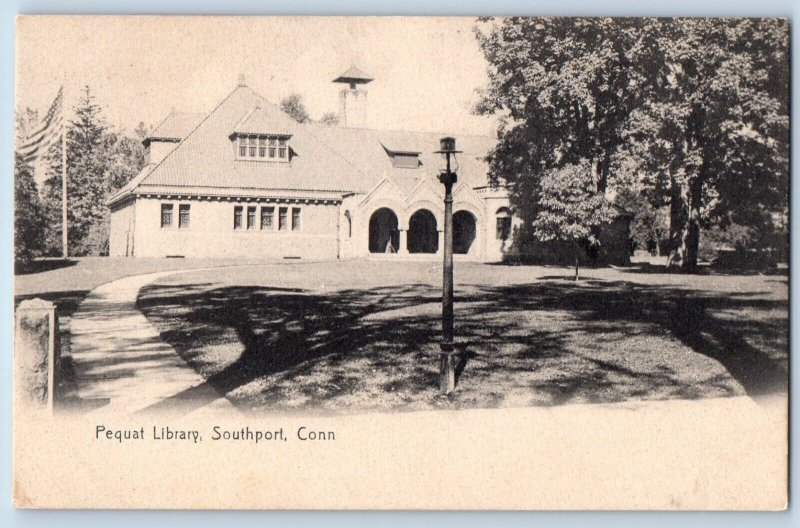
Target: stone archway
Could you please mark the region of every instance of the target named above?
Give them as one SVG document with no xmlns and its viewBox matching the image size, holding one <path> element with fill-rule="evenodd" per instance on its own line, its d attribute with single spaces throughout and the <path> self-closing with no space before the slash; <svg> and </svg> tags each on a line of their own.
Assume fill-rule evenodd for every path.
<svg viewBox="0 0 800 528">
<path fill-rule="evenodd" d="M 426 209 L 418 209 L 409 219 L 409 223 L 407 235 L 407 248 L 409 253 L 436 253 L 438 250 L 439 237 L 437 229 L 437 222 L 433 213 Z"/>
<path fill-rule="evenodd" d="M 476 224 L 477 222 L 475 217 L 471 212 L 464 210 L 460 210 L 453 214 L 453 250 L 454 254 L 468 254 L 475 243 L 477 233 Z"/>
<path fill-rule="evenodd" d="M 368 247 L 370 253 L 396 253 L 399 248 L 399 238 L 398 219 L 395 213 L 389 208 L 380 208 L 371 215 L 369 223 L 369 236 Z"/>
</svg>

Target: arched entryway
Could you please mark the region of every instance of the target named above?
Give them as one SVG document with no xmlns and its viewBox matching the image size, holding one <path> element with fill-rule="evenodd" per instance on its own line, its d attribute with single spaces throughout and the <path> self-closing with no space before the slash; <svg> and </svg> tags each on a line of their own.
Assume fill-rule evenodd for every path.
<svg viewBox="0 0 800 528">
<path fill-rule="evenodd" d="M 460 210 L 453 214 L 453 252 L 456 254 L 468 254 L 474 243 L 476 238 L 476 217 L 471 213 L 464 210 Z"/>
<path fill-rule="evenodd" d="M 370 253 L 396 253 L 399 247 L 399 240 L 398 219 L 395 213 L 390 209 L 386 208 L 382 208 L 377 210 L 371 215 L 369 223 L 369 249 Z"/>
<path fill-rule="evenodd" d="M 433 213 L 426 209 L 420 209 L 413 214 L 410 218 L 407 236 L 407 248 L 409 253 L 436 253 L 438 249 L 438 239 L 437 222 Z"/>
</svg>

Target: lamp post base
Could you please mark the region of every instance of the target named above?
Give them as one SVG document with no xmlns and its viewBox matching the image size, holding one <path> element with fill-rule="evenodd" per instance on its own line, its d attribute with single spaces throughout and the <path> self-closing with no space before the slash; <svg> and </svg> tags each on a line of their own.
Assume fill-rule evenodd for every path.
<svg viewBox="0 0 800 528">
<path fill-rule="evenodd" d="M 454 351 L 454 346 L 452 342 L 446 343 L 444 342 L 440 344 L 441 351 L 440 354 L 440 389 L 442 393 L 447 394 L 452 393 L 455 387 L 455 375 L 457 355 Z"/>
</svg>

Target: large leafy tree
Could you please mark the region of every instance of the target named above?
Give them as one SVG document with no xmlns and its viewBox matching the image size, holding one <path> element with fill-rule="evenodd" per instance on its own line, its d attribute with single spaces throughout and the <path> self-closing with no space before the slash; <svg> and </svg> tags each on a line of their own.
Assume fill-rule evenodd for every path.
<svg viewBox="0 0 800 528">
<path fill-rule="evenodd" d="M 659 161 L 668 174 L 671 182 L 671 226 L 674 250 L 670 262 L 692 271 L 697 265 L 701 226 L 740 224 L 763 227 L 770 222 L 772 212 L 785 210 L 788 199 L 788 23 L 779 19 L 733 19 L 693 18 L 670 20 L 659 40 L 659 46 L 665 52 L 666 88 L 644 109 L 658 125 L 647 130 L 663 148 L 655 151 L 663 156 Z"/>
<path fill-rule="evenodd" d="M 654 41 L 660 27 L 659 21 L 650 19 L 540 18 L 507 18 L 499 21 L 483 19 L 486 26 L 479 25 L 476 31 L 479 43 L 489 63 L 489 82 L 477 111 L 484 113 L 499 113 L 506 117 L 500 136 L 502 146 L 498 154 L 509 154 L 508 147 L 518 156 L 517 161 L 530 166 L 524 173 L 530 173 L 532 169 L 548 168 L 585 159 L 591 163 L 593 180 L 598 192 L 604 192 L 608 185 L 612 160 L 623 141 L 624 124 L 630 114 L 648 94 L 649 88 L 654 85 L 658 70 L 652 67 L 660 53 Z M 498 178 L 509 178 L 508 173 L 496 171 Z M 536 146 L 525 143 L 532 139 L 538 141 Z"/>
<path fill-rule="evenodd" d="M 541 181 L 554 171 L 569 165 L 587 165 L 595 194 L 602 196 L 615 184 L 612 170 L 625 142 L 626 124 L 631 114 L 659 83 L 658 57 L 661 53 L 655 40 L 660 30 L 660 21 L 652 19 L 536 18 L 506 18 L 501 20 L 483 19 L 475 29 L 478 41 L 489 64 L 489 83 L 477 108 L 478 113 L 502 115 L 497 146 L 489 157 L 490 175 L 494 182 L 508 186 L 512 201 L 523 220 L 519 235 L 539 237 L 531 226 L 539 213 Z"/>
<path fill-rule="evenodd" d="M 788 181 L 788 24 L 782 19 L 589 19 L 509 18 L 498 21 L 485 18 L 475 31 L 489 65 L 489 83 L 478 111 L 503 115 L 496 148 L 490 157 L 490 170 L 494 181 L 507 184 L 526 227 L 537 216 L 539 182 L 550 170 L 586 159 L 590 164 L 597 193 L 634 186 L 656 211 L 669 204 L 672 262 L 689 271 L 696 267 L 701 226 L 747 224 L 767 229 L 786 215 Z"/>
</svg>

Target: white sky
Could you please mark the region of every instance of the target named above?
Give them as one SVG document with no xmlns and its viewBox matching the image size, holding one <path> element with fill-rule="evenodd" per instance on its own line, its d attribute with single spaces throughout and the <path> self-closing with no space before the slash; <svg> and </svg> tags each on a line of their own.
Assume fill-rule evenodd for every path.
<svg viewBox="0 0 800 528">
<path fill-rule="evenodd" d="M 17 22 L 17 109 L 32 106 L 44 113 L 66 74 L 69 99 L 75 100 L 80 86 L 89 83 L 110 124 L 132 130 L 140 120 L 153 127 L 174 108 L 179 111 L 208 112 L 235 88 L 240 72 L 257 92 L 276 103 L 287 94 L 300 93 L 313 119 L 327 112 L 338 112 L 338 92 L 343 86 L 330 81 L 354 64 L 376 79 L 367 86 L 369 128 L 488 134 L 494 134 L 495 120 L 471 115 L 470 109 L 478 99 L 475 90 L 486 85 L 486 65 L 472 32 L 474 18 L 286 17 L 22 17 Z"/>
</svg>

